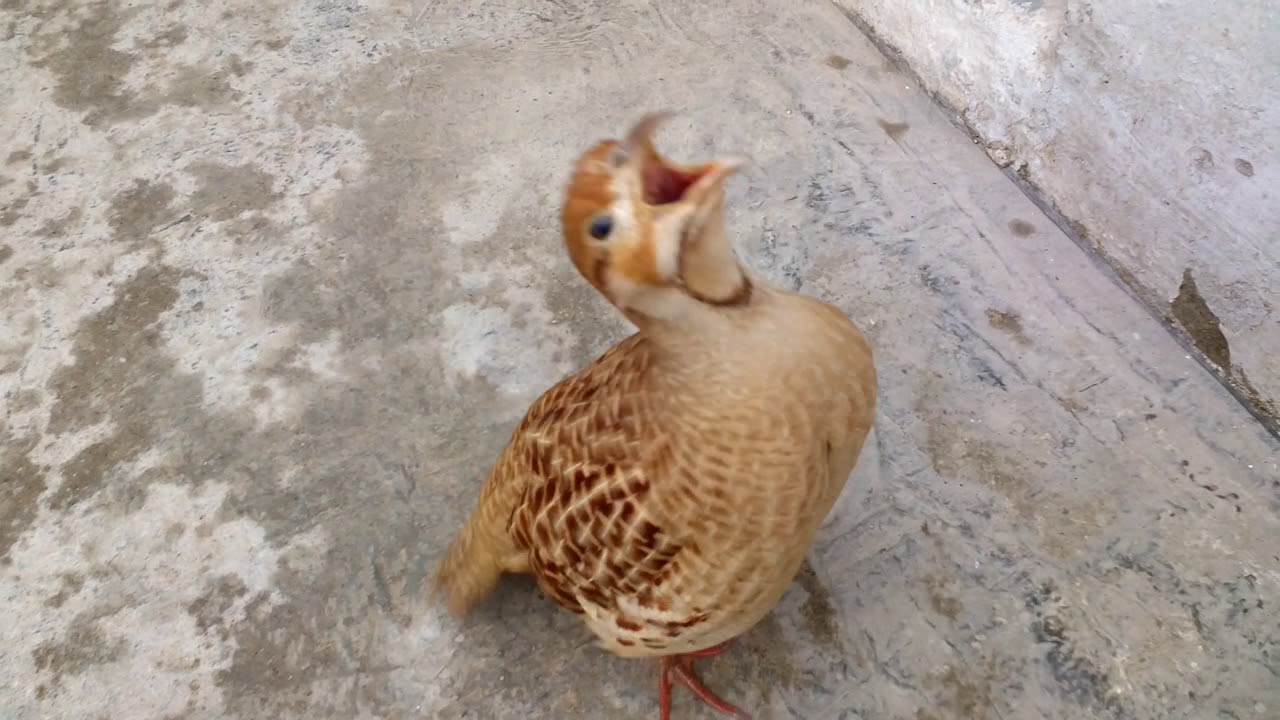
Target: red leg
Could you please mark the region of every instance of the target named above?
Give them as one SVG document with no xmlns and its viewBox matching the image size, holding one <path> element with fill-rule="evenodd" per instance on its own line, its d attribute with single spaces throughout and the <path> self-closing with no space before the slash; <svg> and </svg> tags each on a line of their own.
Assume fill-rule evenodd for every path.
<svg viewBox="0 0 1280 720">
<path fill-rule="evenodd" d="M 669 671 L 669 667 L 667 663 L 668 658 L 665 657 L 660 660 L 659 677 L 659 698 L 660 720 L 670 720 L 671 706 L 671 683 Z"/>
<path fill-rule="evenodd" d="M 672 675 L 675 680 L 689 689 L 705 704 L 724 715 L 740 720 L 750 720 L 750 716 L 740 709 L 717 696 L 703 684 L 692 667 L 693 660 L 713 656 L 721 652 L 727 644 L 723 644 L 702 650 L 684 654 L 667 656 L 660 659 L 659 703 L 661 720 L 670 720 Z"/>
</svg>

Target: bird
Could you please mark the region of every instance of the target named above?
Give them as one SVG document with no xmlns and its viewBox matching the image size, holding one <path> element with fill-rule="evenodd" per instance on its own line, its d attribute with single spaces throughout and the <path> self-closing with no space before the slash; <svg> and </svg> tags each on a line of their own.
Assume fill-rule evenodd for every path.
<svg viewBox="0 0 1280 720">
<path fill-rule="evenodd" d="M 672 686 L 683 685 L 711 708 L 730 717 L 750 716 L 706 687 L 693 668 L 693 660 L 716 655 L 771 613 L 793 581 L 854 467 L 875 419 L 878 378 L 869 341 L 851 318 L 830 303 L 772 285 L 740 261 L 724 231 L 725 183 L 750 162 L 742 155 L 725 155 L 695 166 L 675 163 L 657 152 L 653 139 L 672 111 L 645 113 L 621 139 L 596 140 L 573 164 L 560 214 L 565 249 L 577 272 L 635 326 L 636 331 L 538 396 L 516 427 L 479 491 L 473 512 L 442 555 L 428 597 L 442 600 L 456 618 L 492 591 L 502 573 L 532 574 L 542 593 L 579 616 L 604 649 L 623 658 L 657 658 L 659 717 L 670 720 Z"/>
</svg>

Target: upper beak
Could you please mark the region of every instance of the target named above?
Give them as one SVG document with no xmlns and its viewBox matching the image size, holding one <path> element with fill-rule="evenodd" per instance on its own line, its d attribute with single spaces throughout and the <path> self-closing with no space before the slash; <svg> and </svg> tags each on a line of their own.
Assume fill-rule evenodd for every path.
<svg viewBox="0 0 1280 720">
<path fill-rule="evenodd" d="M 622 144 L 622 148 L 625 152 L 628 159 L 639 158 L 658 155 L 653 144 L 653 137 L 659 127 L 674 115 L 669 111 L 660 111 L 646 114 L 630 129 Z"/>
</svg>

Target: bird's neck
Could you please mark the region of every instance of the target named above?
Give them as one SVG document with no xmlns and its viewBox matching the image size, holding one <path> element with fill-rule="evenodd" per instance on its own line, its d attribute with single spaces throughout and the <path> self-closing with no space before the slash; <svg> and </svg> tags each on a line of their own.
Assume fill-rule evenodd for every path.
<svg viewBox="0 0 1280 720">
<path fill-rule="evenodd" d="M 742 273 L 740 282 L 717 302 L 695 298 L 689 288 L 671 288 L 672 306 L 680 310 L 655 317 L 639 315 L 631 317 L 642 333 L 652 344 L 658 364 L 679 375 L 694 374 L 723 365 L 736 365 L 742 362 L 744 349 L 749 348 L 756 342 L 760 323 L 772 315 L 776 303 L 773 288 L 764 283 L 754 284 L 746 273 Z"/>
<path fill-rule="evenodd" d="M 622 308 L 627 317 L 658 347 L 665 347 L 672 353 L 702 355 L 707 347 L 721 347 L 731 343 L 742 325 L 769 295 L 771 288 L 765 283 L 755 280 L 739 262 L 724 231 L 723 195 L 702 207 L 686 228 L 679 252 L 677 283 L 652 289 L 634 298 L 634 305 Z"/>
<path fill-rule="evenodd" d="M 732 245 L 724 234 L 723 195 L 716 200 L 706 207 L 704 213 L 690 225 L 680 251 L 680 277 L 685 289 L 691 297 L 700 302 L 721 307 L 745 304 L 750 301 L 752 286 L 750 279 L 735 256 Z"/>
</svg>

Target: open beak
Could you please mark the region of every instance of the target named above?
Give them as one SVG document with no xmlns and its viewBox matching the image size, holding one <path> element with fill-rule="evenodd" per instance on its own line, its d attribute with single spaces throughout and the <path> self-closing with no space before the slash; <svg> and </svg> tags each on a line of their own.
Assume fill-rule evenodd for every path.
<svg viewBox="0 0 1280 720">
<path fill-rule="evenodd" d="M 670 113 L 652 113 L 645 116 L 633 127 L 619 147 L 620 152 L 616 160 L 638 178 L 643 204 L 651 208 L 651 221 L 655 230 L 652 236 L 657 252 L 657 269 L 665 281 L 685 285 L 689 279 L 686 275 L 691 260 L 700 267 L 710 264 L 719 266 L 731 262 L 721 251 L 728 247 L 723 241 L 706 246 L 704 242 L 709 224 L 719 222 L 724 195 L 721 187 L 724 180 L 748 164 L 744 157 L 724 157 L 699 165 L 684 165 L 672 162 L 656 151 L 652 139 L 659 125 L 670 117 Z"/>
<path fill-rule="evenodd" d="M 653 137 L 660 125 L 671 117 L 670 112 L 655 112 L 643 116 L 630 131 L 621 146 L 627 156 L 638 163 L 645 203 L 657 207 L 678 205 L 689 211 L 695 211 L 714 194 L 713 190 L 729 176 L 737 172 L 747 164 L 746 158 L 739 156 L 728 156 L 700 165 L 684 165 L 672 162 L 658 153 L 653 144 Z"/>
</svg>

